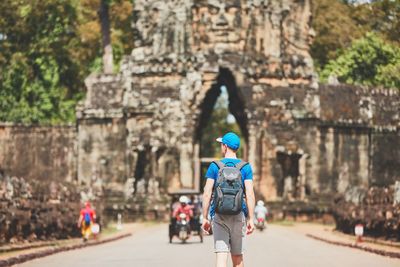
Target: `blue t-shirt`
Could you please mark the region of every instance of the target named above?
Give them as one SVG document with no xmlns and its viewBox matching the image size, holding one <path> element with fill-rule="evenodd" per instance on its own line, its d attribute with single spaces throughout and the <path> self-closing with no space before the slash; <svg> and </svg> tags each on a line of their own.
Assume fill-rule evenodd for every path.
<svg viewBox="0 0 400 267">
<path fill-rule="evenodd" d="M 218 177 L 219 168 L 215 163 L 211 163 L 209 166 L 205 176 L 206 179 L 214 179 L 214 181 L 216 181 Z M 253 173 L 250 164 L 246 164 L 241 170 L 243 187 L 244 185 L 244 180 L 253 180 Z M 240 159 L 230 158 L 224 158 L 220 160 L 228 166 L 232 166 L 240 162 L 241 161 Z M 211 202 L 210 210 L 210 214 L 211 218 L 213 218 L 215 214 L 215 206 L 213 202 Z M 245 215 L 246 217 L 247 215 L 247 209 L 245 201 L 243 201 L 243 205 L 242 209 Z"/>
</svg>

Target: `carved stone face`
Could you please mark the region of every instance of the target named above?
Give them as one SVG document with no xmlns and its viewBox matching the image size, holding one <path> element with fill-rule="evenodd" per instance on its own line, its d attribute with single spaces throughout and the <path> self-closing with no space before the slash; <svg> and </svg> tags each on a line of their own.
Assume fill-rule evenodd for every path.
<svg viewBox="0 0 400 267">
<path fill-rule="evenodd" d="M 228 1 L 208 0 L 207 5 L 202 7 L 207 9 L 207 15 L 205 16 L 208 30 L 207 32 L 209 41 L 215 43 L 231 43 L 239 41 L 240 35 L 241 18 L 240 15 L 240 1 Z"/>
</svg>

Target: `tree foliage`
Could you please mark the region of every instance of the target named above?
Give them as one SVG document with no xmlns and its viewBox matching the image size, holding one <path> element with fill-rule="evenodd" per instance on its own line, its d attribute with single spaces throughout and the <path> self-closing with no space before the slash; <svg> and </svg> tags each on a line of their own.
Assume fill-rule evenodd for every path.
<svg viewBox="0 0 400 267">
<path fill-rule="evenodd" d="M 400 0 L 358 1 L 332 0 L 315 0 L 313 7 L 313 27 L 316 31 L 316 37 L 311 48 L 311 53 L 322 81 L 326 81 L 331 72 L 338 76 L 340 81 L 348 83 L 400 88 L 396 74 L 399 68 L 396 58 L 400 44 Z"/>
<path fill-rule="evenodd" d="M 15 122 L 57 124 L 75 120 L 75 105 L 82 97 L 84 93 L 84 79 L 91 71 L 101 70 L 101 42 L 100 29 L 97 12 L 99 7 L 99 0 L 23 0 L 19 1 L 3 0 L 0 4 L 0 121 L 11 121 Z M 112 26 L 112 41 L 114 45 L 115 57 L 118 62 L 124 54 L 129 54 L 133 43 L 130 31 L 130 25 L 132 5 L 129 0 L 112 0 L 111 4 Z"/>
<path fill-rule="evenodd" d="M 102 53 L 101 48 L 101 30 L 98 12 L 100 4 L 100 0 L 81 0 L 79 7 L 80 12 L 79 29 L 79 34 L 82 40 L 83 49 L 82 50 L 83 54 L 82 55 L 86 60 L 90 61 L 90 71 L 100 71 L 102 68 L 102 62 L 101 57 Z M 131 54 L 130 53 L 133 47 L 133 32 L 131 28 L 133 4 L 131 0 L 109 0 L 110 7 L 111 31 L 111 40 L 112 44 L 115 69 L 117 71 L 123 55 Z"/>
<path fill-rule="evenodd" d="M 79 47 L 79 40 L 75 32 L 77 17 L 74 1 L 51 0 L 47 1 L 33 0 L 22 0 L 17 2 L 8 0 L 0 3 L 0 27 L 3 37 L 0 43 L 1 59 L 0 72 L 0 120 L 4 121 L 56 123 L 73 120 L 74 114 L 73 104 L 79 97 L 79 89 L 80 80 L 75 78 L 79 75 L 79 65 L 75 59 L 73 51 Z"/>
<path fill-rule="evenodd" d="M 331 75 L 337 76 L 340 81 L 348 84 L 369 85 L 375 86 L 382 85 L 386 87 L 400 88 L 400 76 L 398 75 L 400 72 L 400 47 L 387 43 L 375 34 L 369 33 L 363 38 L 357 40 L 336 59 L 329 62 L 321 73 L 321 77 L 324 81 Z"/>
<path fill-rule="evenodd" d="M 374 32 L 379 35 L 385 40 L 390 42 L 400 44 L 400 0 L 374 0 L 370 3 L 356 4 L 348 5 L 351 12 L 350 12 L 352 20 L 365 32 Z"/>
<path fill-rule="evenodd" d="M 352 18 L 350 6 L 338 0 L 314 0 L 312 10 L 313 19 L 312 26 L 317 33 L 311 48 L 311 54 L 318 69 L 323 67 L 328 61 L 337 57 L 339 51 L 350 45 L 353 40 L 362 36 L 362 29 L 360 29 Z"/>
</svg>

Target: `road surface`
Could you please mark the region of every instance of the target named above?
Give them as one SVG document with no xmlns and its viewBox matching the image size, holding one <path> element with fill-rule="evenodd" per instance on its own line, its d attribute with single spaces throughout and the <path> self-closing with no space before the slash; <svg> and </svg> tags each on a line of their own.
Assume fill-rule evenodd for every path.
<svg viewBox="0 0 400 267">
<path fill-rule="evenodd" d="M 164 267 L 168 266 L 175 267 L 197 267 L 214 266 L 214 258 L 212 237 L 206 237 L 203 243 L 199 243 L 198 237 L 194 237 L 186 244 L 180 244 L 177 239 L 173 244 L 168 244 L 167 225 L 163 224 L 144 228 L 132 236 L 121 240 L 105 244 L 57 254 L 28 262 L 18 266 L 29 267 L 121 267 Z M 247 238 L 247 251 L 245 255 L 245 266 L 256 267 L 263 266 L 274 267 L 298 266 L 305 267 L 344 267 L 349 266 L 371 267 L 400 266 L 400 260 L 385 257 L 350 248 L 327 244 L 307 237 L 284 226 L 271 225 L 264 233 L 257 232 Z"/>
</svg>

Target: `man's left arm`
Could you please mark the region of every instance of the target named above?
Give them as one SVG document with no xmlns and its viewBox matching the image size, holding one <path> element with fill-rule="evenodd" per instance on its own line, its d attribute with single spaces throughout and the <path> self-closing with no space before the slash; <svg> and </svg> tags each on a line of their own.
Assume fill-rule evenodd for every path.
<svg viewBox="0 0 400 267">
<path fill-rule="evenodd" d="M 245 189 L 246 193 L 246 201 L 248 212 L 247 230 L 247 234 L 251 234 L 254 230 L 254 214 L 255 202 L 255 198 L 253 184 L 253 180 L 249 179 L 248 180 L 244 180 Z"/>
</svg>

